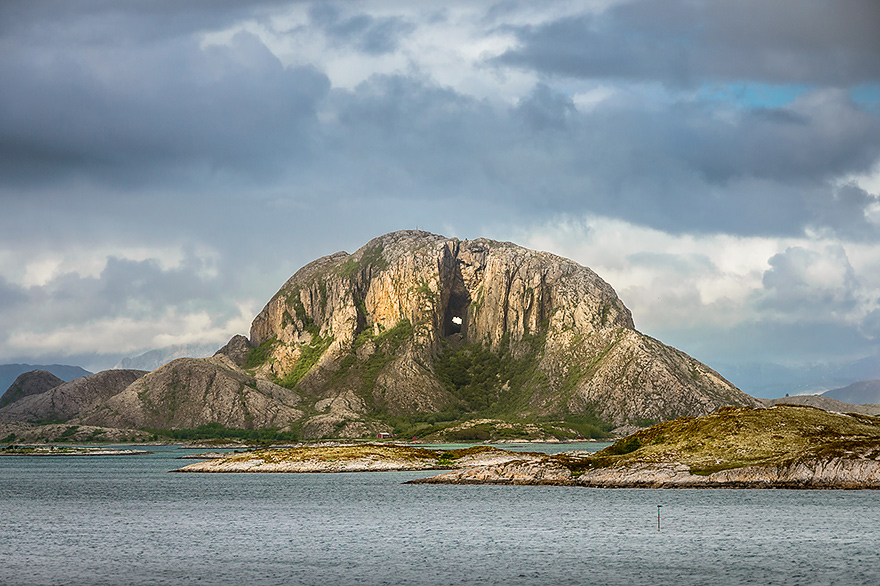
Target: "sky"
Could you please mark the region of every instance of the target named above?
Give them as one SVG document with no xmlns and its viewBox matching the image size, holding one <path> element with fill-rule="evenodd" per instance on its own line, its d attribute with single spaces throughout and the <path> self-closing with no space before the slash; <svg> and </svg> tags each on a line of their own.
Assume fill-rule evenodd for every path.
<svg viewBox="0 0 880 586">
<path fill-rule="evenodd" d="M 352 252 L 372 238 L 394 230 L 416 228 L 463 239 L 486 237 L 557 253 L 590 267 L 612 285 L 633 314 L 637 328 L 729 374 L 750 364 L 794 368 L 844 364 L 880 355 L 880 3 L 875 0 L 640 0 L 415 2 L 399 0 L 329 2 L 168 0 L 34 0 L 0 5 L 0 362 L 65 363 L 96 370 L 113 366 L 120 358 L 175 344 L 222 344 L 236 333 L 247 334 L 253 317 L 292 273 L 311 260 L 341 250 Z"/>
</svg>

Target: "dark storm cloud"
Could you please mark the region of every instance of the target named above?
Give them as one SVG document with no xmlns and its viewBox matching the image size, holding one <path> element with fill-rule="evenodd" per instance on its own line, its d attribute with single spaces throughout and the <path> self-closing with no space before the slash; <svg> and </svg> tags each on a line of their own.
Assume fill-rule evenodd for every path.
<svg viewBox="0 0 880 586">
<path fill-rule="evenodd" d="M 194 34 L 144 40 L 125 29 L 89 42 L 44 38 L 34 26 L 4 34 L 5 51 L 0 52 L 0 77 L 14 81 L 0 87 L 0 197 L 32 197 L 45 184 L 101 186 L 109 190 L 179 191 L 198 209 L 223 192 L 274 193 L 307 209 L 326 204 L 327 197 L 345 201 L 364 199 L 393 206 L 393 200 L 477 199 L 524 213 L 598 213 L 674 232 L 689 231 L 796 235 L 808 228 L 827 229 L 847 237 L 874 238 L 878 229 L 866 222 L 864 211 L 875 198 L 834 186 L 838 176 L 868 171 L 880 155 L 880 116 L 860 108 L 841 90 L 816 90 L 783 107 L 737 110 L 715 102 L 650 103 L 650 98 L 615 99 L 580 113 L 571 97 L 540 83 L 513 106 L 493 105 L 419 78 L 402 75 L 374 76 L 352 90 L 332 90 L 325 74 L 315 67 L 284 67 L 257 37 L 242 32 L 228 45 L 202 47 Z M 331 6 L 314 4 L 309 17 L 334 39 L 346 39 L 368 52 L 384 45 L 360 46 L 375 33 L 391 48 L 407 26 L 401 19 L 347 14 Z M 126 23 L 135 29 L 152 26 L 161 13 L 135 3 Z M 86 13 L 92 20 L 123 9 L 99 3 Z M 132 14 L 152 14 L 143 26 Z M 182 218 L 189 230 L 209 232 Z M 97 196 L 83 194 L 83 204 Z"/>
<path fill-rule="evenodd" d="M 301 3 L 297 0 L 251 0 L 244 2 L 237 0 L 189 0 L 185 2 L 174 0 L 132 0 L 124 2 L 113 0 L 81 0 L 74 2 L 63 0 L 33 0 L 26 2 L 0 2 L 0 37 L 3 41 L 16 40 L 33 35 L 39 37 L 55 36 L 68 39 L 75 38 L 92 42 L 103 42 L 119 36 L 122 31 L 130 41 L 142 42 L 164 38 L 184 36 L 197 32 L 223 29 L 245 20 L 263 20 L 272 15 L 277 9 Z"/>
<path fill-rule="evenodd" d="M 368 14 L 342 15 L 338 7 L 329 3 L 319 2 L 311 5 L 309 12 L 311 23 L 322 29 L 329 38 L 337 42 L 357 49 L 371 55 L 379 55 L 395 51 L 401 38 L 414 30 L 414 25 L 401 18 L 393 17 L 374 17 Z"/>
<path fill-rule="evenodd" d="M 835 2 L 820 0 L 639 0 L 614 5 L 603 13 L 563 19 L 539 25 L 514 28 L 521 45 L 497 58 L 500 64 L 525 67 L 546 73 L 588 78 L 617 78 L 661 81 L 672 85 L 692 85 L 704 80 L 751 80 L 778 83 L 849 85 L 876 81 L 880 75 L 880 34 L 880 4 L 873 0 L 842 0 Z"/>
<path fill-rule="evenodd" d="M 24 304 L 27 300 L 27 294 L 19 287 L 10 283 L 2 276 L 0 276 L 0 307 L 8 311 L 17 311 L 20 305 Z"/>
<path fill-rule="evenodd" d="M 875 116 L 863 112 L 838 92 L 822 93 L 778 112 L 730 111 L 724 116 L 700 103 L 648 108 L 646 104 L 612 105 L 578 113 L 569 98 L 541 85 L 510 109 L 490 107 L 486 103 L 401 76 L 375 77 L 350 92 L 338 92 L 332 100 L 338 123 L 324 128 L 333 147 L 325 159 L 347 169 L 349 173 L 331 178 L 340 191 L 352 194 L 365 190 L 388 197 L 476 197 L 542 213 L 590 211 L 676 232 L 692 230 L 753 234 L 799 234 L 809 227 L 829 228 L 843 234 L 876 235 L 876 228 L 866 222 L 863 210 L 875 200 L 866 194 L 863 198 L 840 197 L 832 181 L 841 174 L 867 170 L 880 152 L 880 124 Z M 303 181 L 324 170 L 320 166 L 304 173 Z"/>
<path fill-rule="evenodd" d="M 184 37 L 131 46 L 120 36 L 99 45 L 77 44 L 63 48 L 25 42 L 9 45 L 0 55 L 0 78 L 14 80 L 0 88 L 0 165 L 5 181 L 17 184 L 78 176 L 101 177 L 119 183 L 167 183 L 199 172 L 208 175 L 215 171 L 264 177 L 289 167 L 292 156 L 305 157 L 317 104 L 330 87 L 325 75 L 309 67 L 285 68 L 255 36 L 240 32 L 229 46 L 210 46 L 203 49 L 195 37 Z"/>
</svg>

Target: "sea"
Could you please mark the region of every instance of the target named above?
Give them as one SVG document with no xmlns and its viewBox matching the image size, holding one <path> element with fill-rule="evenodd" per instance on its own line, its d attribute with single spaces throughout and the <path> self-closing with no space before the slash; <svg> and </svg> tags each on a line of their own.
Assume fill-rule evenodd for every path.
<svg viewBox="0 0 880 586">
<path fill-rule="evenodd" d="M 197 451 L 162 445 L 141 456 L 0 457 L 0 584 L 14 586 L 47 585 L 227 585 L 231 586 L 296 585 L 701 585 L 880 585 L 880 492 L 839 490 L 637 489 L 597 489 L 570 487 L 409 485 L 405 482 L 432 472 L 392 472 L 320 474 L 169 474 L 192 461 L 177 458 Z M 603 447 L 598 444 L 543 446 L 542 451 Z M 534 445 L 513 448 L 538 450 Z"/>
</svg>

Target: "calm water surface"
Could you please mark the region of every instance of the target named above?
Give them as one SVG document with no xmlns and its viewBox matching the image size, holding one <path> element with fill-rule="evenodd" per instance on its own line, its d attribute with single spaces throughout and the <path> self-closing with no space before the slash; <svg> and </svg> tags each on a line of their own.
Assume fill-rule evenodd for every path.
<svg viewBox="0 0 880 586">
<path fill-rule="evenodd" d="M 154 455 L 131 457 L 0 457 L 0 585 L 153 585 L 202 584 L 247 586 L 278 585 L 627 584 L 723 585 L 727 584 L 880 585 L 880 491 L 707 490 L 607 490 L 563 487 L 415 486 L 401 483 L 429 473 L 295 474 L 167 474 L 188 462 L 174 459 L 185 451 L 162 447 Z M 657 505 L 663 505 L 661 531 L 657 531 Z"/>
</svg>

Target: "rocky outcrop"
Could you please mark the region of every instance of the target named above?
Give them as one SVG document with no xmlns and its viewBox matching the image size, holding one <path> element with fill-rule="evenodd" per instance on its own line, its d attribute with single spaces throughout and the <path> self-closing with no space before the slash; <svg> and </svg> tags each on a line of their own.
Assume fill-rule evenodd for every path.
<svg viewBox="0 0 880 586">
<path fill-rule="evenodd" d="M 4 407 L 27 396 L 43 393 L 61 385 L 64 381 L 46 370 L 34 370 L 20 375 L 5 392 L 0 399 L 0 408 Z"/>
<path fill-rule="evenodd" d="M 615 425 L 706 414 L 724 405 L 760 405 L 714 371 L 689 356 L 635 330 L 632 316 L 609 285 L 588 268 L 554 255 L 485 239 L 463 241 L 418 231 L 400 231 L 377 238 L 353 254 L 339 252 L 305 266 L 289 279 L 252 322 L 249 355 L 242 359 L 241 340 L 234 340 L 221 351 L 258 376 L 297 390 L 314 402 L 347 396 L 355 415 L 381 414 L 404 415 L 445 411 L 488 412 L 505 417 L 539 416 L 561 418 L 590 415 Z"/>
<path fill-rule="evenodd" d="M 186 466 L 175 472 L 219 472 L 308 473 L 402 471 L 445 469 L 497 464 L 517 459 L 520 455 L 491 447 L 483 446 L 468 449 L 444 451 L 389 444 L 360 444 L 354 445 L 305 446 L 287 449 L 266 450 L 237 454 Z"/>
<path fill-rule="evenodd" d="M 488 239 L 462 241 L 420 231 L 399 231 L 372 240 L 352 255 L 341 251 L 308 264 L 289 279 L 252 322 L 249 339 L 237 335 L 211 358 L 173 360 L 138 380 L 142 371 L 109 371 L 20 400 L 0 410 L 0 421 L 65 420 L 81 425 L 147 429 L 194 428 L 211 423 L 239 429 L 276 428 L 310 439 L 367 437 L 399 427 L 412 435 L 442 437 L 444 426 L 459 436 L 478 434 L 497 439 L 596 436 L 616 426 L 642 426 L 684 415 L 703 415 L 725 405 L 760 405 L 710 368 L 679 351 L 636 331 L 631 314 L 609 284 L 588 268 L 558 256 Z M 467 420 L 495 421 L 477 429 L 460 427 Z M 505 428 L 507 422 L 542 421 L 530 427 Z"/>
<path fill-rule="evenodd" d="M 245 373 L 225 355 L 202 359 L 178 359 L 148 374 L 106 401 L 98 409 L 78 420 L 84 424 L 118 427 L 169 429 L 174 428 L 194 428 L 207 423 L 219 423 L 227 427 L 245 429 L 268 428 L 285 428 L 302 417 L 303 413 L 297 407 L 301 400 L 297 393 L 265 380 L 255 378 Z"/>
<path fill-rule="evenodd" d="M 244 335 L 234 335 L 227 344 L 216 352 L 213 356 L 223 355 L 227 356 L 230 360 L 238 366 L 244 366 L 246 362 L 251 349 L 249 345 L 248 340 Z"/>
<path fill-rule="evenodd" d="M 134 381 L 148 373 L 144 371 L 134 370 L 108 370 L 69 381 L 40 394 L 28 396 L 7 406 L 0 410 L 0 420 L 5 422 L 70 420 L 89 412 L 123 390 Z"/>
<path fill-rule="evenodd" d="M 726 408 L 714 414 L 696 419 L 686 418 L 658 425 L 634 434 L 595 454 L 573 452 L 547 456 L 532 454 L 504 463 L 458 470 L 413 482 L 460 484 L 546 484 L 614 488 L 880 488 L 880 418 L 830 413 L 809 407 L 786 405 L 762 410 Z"/>
<path fill-rule="evenodd" d="M 826 461 L 818 460 L 806 461 L 784 466 L 751 466 L 722 471 L 706 475 L 694 475 L 686 465 L 678 463 L 660 464 L 636 463 L 624 466 L 587 471 L 575 477 L 565 466 L 543 459 L 517 460 L 500 464 L 457 470 L 432 477 L 410 481 L 415 484 L 498 484 L 576 486 L 599 488 L 780 488 L 803 489 L 880 489 L 880 462 L 873 460 L 859 460 L 835 458 Z"/>
</svg>

